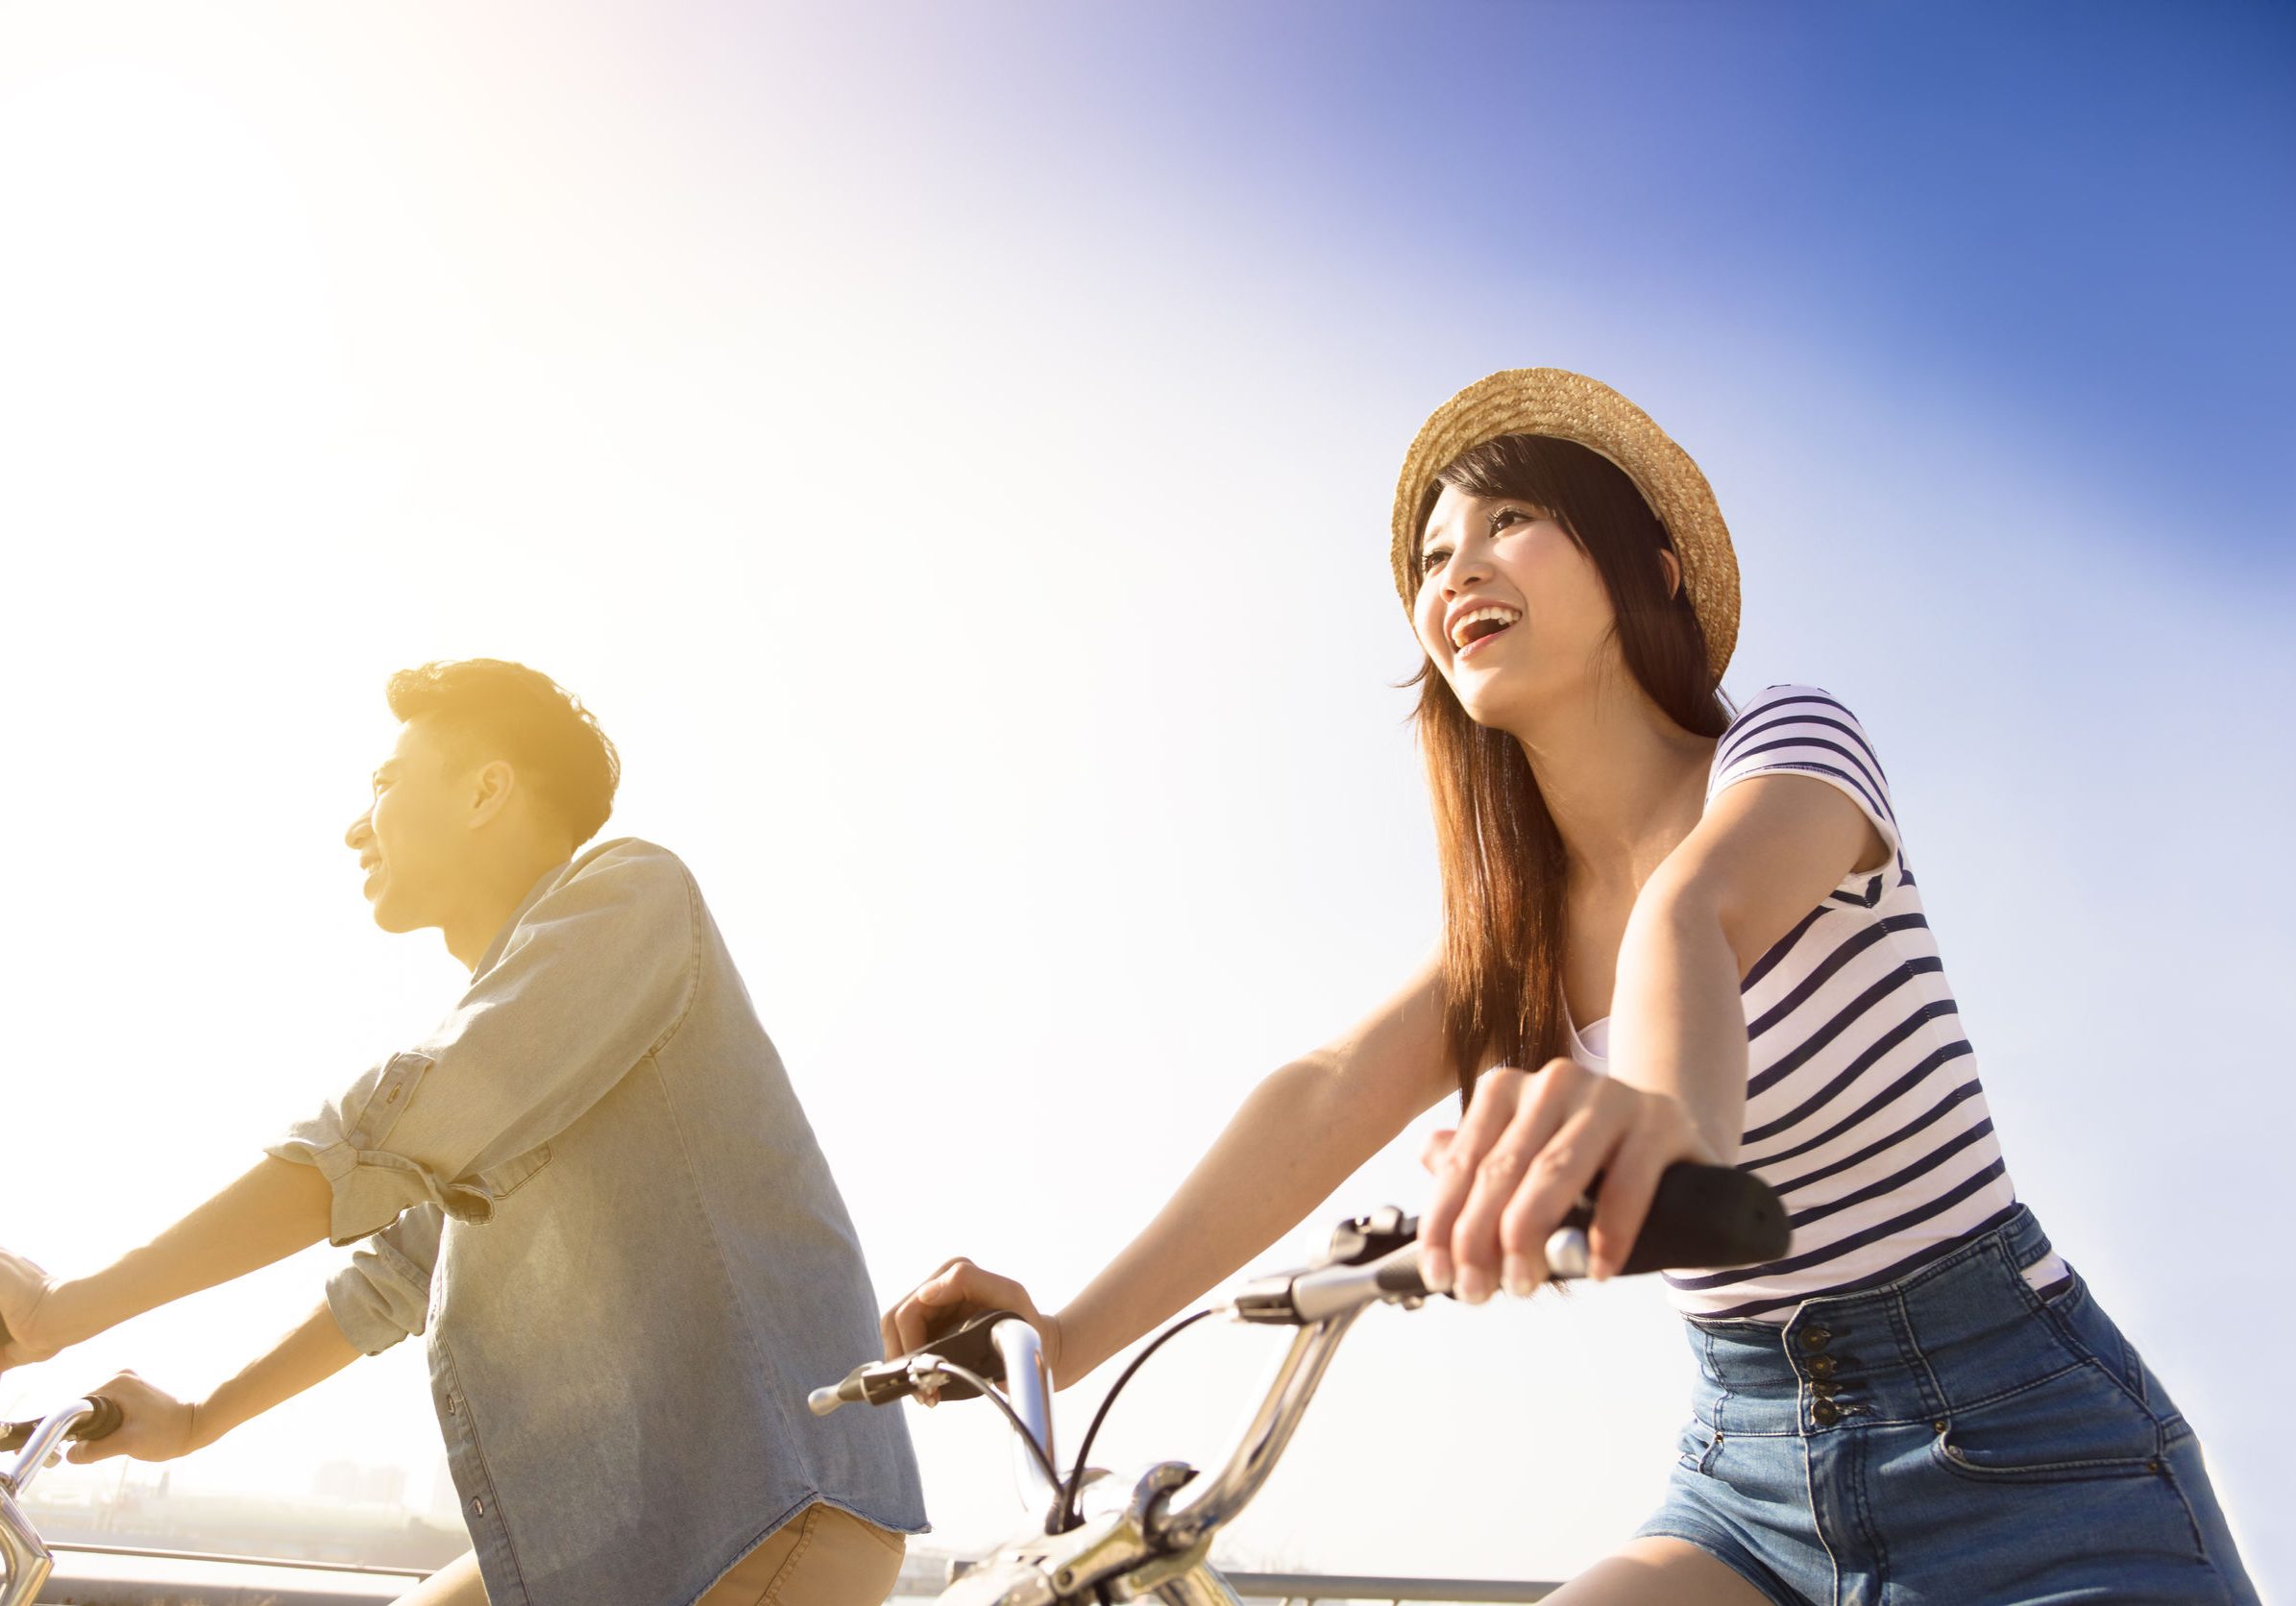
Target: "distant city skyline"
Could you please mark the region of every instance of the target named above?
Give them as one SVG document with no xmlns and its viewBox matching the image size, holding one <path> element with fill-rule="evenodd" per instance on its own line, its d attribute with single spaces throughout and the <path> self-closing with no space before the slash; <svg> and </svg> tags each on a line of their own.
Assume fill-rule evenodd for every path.
<svg viewBox="0 0 2296 1606">
<path fill-rule="evenodd" d="M 50 1544 L 103 1545 L 352 1565 L 435 1569 L 469 1547 L 457 1509 L 450 1503 L 445 1521 L 408 1507 L 403 1468 L 337 1462 L 302 1472 L 311 1490 L 297 1496 L 271 1490 L 236 1494 L 174 1490 L 174 1474 L 165 1467 L 140 1468 L 124 1475 L 104 1468 L 105 1476 L 57 1476 L 60 1468 L 43 1476 L 23 1506 Z M 379 1486 L 396 1481 L 397 1493 L 376 1496 L 317 1487 L 337 1480 Z"/>
</svg>

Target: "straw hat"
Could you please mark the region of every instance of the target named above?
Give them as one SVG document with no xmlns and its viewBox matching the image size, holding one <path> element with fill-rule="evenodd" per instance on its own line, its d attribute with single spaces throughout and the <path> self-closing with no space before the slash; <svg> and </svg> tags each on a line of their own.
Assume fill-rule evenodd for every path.
<svg viewBox="0 0 2296 1606">
<path fill-rule="evenodd" d="M 1614 390 L 1589 377 L 1558 368 L 1500 371 L 1460 391 L 1429 417 L 1407 450 L 1394 502 L 1391 558 L 1397 589 L 1408 613 L 1413 591 L 1410 559 L 1423 499 L 1437 474 L 1466 451 L 1504 436 L 1524 434 L 1561 438 L 1595 450 L 1626 474 L 1664 526 L 1682 567 L 1684 586 L 1706 641 L 1710 676 L 1718 684 L 1734 648 L 1740 615 L 1738 571 L 1728 532 L 1710 487 L 1694 461 L 1642 411 Z"/>
</svg>

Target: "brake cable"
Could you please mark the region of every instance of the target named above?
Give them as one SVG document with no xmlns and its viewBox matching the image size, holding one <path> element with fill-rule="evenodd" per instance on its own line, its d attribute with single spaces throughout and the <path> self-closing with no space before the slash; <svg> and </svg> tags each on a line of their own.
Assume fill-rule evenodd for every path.
<svg viewBox="0 0 2296 1606">
<path fill-rule="evenodd" d="M 1035 1436 L 1006 1398 L 978 1373 L 936 1355 L 932 1370 L 952 1376 L 976 1389 L 1001 1411 L 1032 1453 L 1057 1495 L 1063 1491 L 1059 1472 Z"/>
<path fill-rule="evenodd" d="M 1047 1531 L 1064 1532 L 1077 1525 L 1080 1520 L 1075 1509 L 1093 1443 L 1117 1396 L 1134 1375 L 1162 1345 L 1187 1327 L 1214 1314 L 1215 1307 L 1206 1307 L 1178 1320 L 1156 1336 L 1124 1369 L 1100 1403 L 1083 1437 L 1070 1477 L 1064 1485 L 1054 1479 L 1062 1496 L 1056 1516 L 1058 1526 Z"/>
</svg>

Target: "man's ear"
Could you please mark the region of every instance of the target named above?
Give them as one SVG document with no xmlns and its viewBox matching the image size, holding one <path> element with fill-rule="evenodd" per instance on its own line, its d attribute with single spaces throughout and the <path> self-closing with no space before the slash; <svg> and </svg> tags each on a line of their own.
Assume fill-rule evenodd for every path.
<svg viewBox="0 0 2296 1606">
<path fill-rule="evenodd" d="M 1660 548 L 1659 557 L 1666 575 L 1669 599 L 1681 596 L 1681 569 L 1679 561 L 1674 552 L 1668 548 Z"/>
<path fill-rule="evenodd" d="M 483 765 L 476 773 L 470 797 L 472 805 L 465 823 L 472 828 L 482 826 L 498 816 L 508 804 L 516 790 L 516 772 L 507 761 L 496 760 Z"/>
</svg>

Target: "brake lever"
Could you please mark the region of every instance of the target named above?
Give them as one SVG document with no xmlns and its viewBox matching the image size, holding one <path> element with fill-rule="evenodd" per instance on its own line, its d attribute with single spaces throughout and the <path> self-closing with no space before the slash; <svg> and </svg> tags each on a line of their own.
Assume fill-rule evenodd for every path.
<svg viewBox="0 0 2296 1606">
<path fill-rule="evenodd" d="M 916 1363 L 929 1357 L 948 1361 L 992 1383 L 1006 1382 L 1005 1359 L 992 1339 L 996 1323 L 1016 1318 L 1014 1312 L 1000 1309 L 978 1313 L 893 1360 L 866 1363 L 853 1369 L 840 1383 L 812 1390 L 807 1402 L 814 1415 L 826 1416 L 845 1403 L 862 1402 L 879 1406 L 913 1394 L 921 1396 L 929 1391 L 936 1400 L 958 1400 L 979 1397 L 980 1390 L 961 1378 L 941 1374 L 919 1375 Z"/>
</svg>

